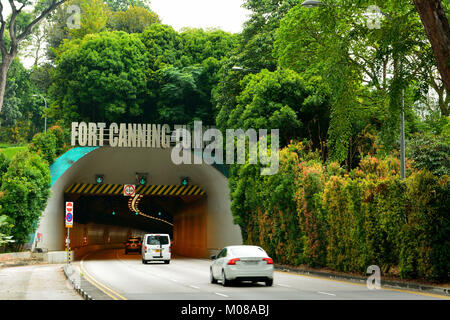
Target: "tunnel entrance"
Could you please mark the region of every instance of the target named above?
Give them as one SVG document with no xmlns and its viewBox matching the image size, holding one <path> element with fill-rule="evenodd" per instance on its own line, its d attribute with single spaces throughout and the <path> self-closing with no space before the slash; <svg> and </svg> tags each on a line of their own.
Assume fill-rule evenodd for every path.
<svg viewBox="0 0 450 320">
<path fill-rule="evenodd" d="M 75 147 L 62 156 L 51 166 L 52 182 L 52 195 L 39 222 L 33 246 L 54 251 L 64 251 L 66 232 L 64 221 L 64 209 L 66 200 L 74 202 L 74 226 L 71 230 L 71 247 L 86 246 L 99 244 L 122 243 L 128 236 L 146 233 L 168 233 L 172 236 L 174 253 L 183 256 L 205 258 L 217 252 L 218 248 L 242 243 L 240 228 L 234 224 L 231 209 L 228 181 L 223 172 L 217 168 L 206 164 L 174 164 L 171 159 L 172 149 L 91 147 Z M 134 197 L 126 197 L 123 192 L 125 184 L 137 184 Z M 143 185 L 136 183 L 136 172 L 146 173 L 148 177 L 147 183 Z M 180 183 L 180 177 L 189 177 L 189 185 L 185 186 Z M 103 183 L 95 183 L 98 175 L 104 177 Z"/>
<path fill-rule="evenodd" d="M 74 220 L 76 226 L 71 233 L 71 245 L 74 249 L 90 245 L 100 245 L 124 242 L 130 237 L 135 236 L 143 238 L 145 233 L 163 233 L 171 236 L 174 254 L 193 256 L 202 256 L 206 246 L 206 231 L 205 218 L 206 194 L 200 187 L 193 185 L 184 186 L 170 185 L 142 185 L 137 187 L 134 195 L 126 197 L 123 193 L 124 185 L 96 184 L 74 183 L 66 189 L 64 197 L 65 201 L 74 202 L 78 212 Z M 190 208 L 198 213 L 189 217 L 190 221 L 186 222 L 187 215 L 185 213 Z M 187 223 L 189 226 L 189 235 L 185 235 Z"/>
</svg>

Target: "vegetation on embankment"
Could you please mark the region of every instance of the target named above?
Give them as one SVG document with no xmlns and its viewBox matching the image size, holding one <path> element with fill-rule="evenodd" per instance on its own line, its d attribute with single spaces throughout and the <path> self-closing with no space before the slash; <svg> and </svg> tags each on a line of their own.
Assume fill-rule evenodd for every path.
<svg viewBox="0 0 450 320">
<path fill-rule="evenodd" d="M 236 222 L 241 226 L 245 243 L 261 245 L 278 263 L 297 266 L 326 267 L 337 271 L 365 273 L 369 265 L 378 265 L 384 274 L 398 272 L 401 278 L 420 278 L 436 281 L 449 281 L 450 254 L 449 250 L 450 224 L 448 212 L 450 195 L 449 175 L 438 176 L 427 170 L 416 170 L 409 162 L 406 180 L 401 180 L 399 174 L 400 161 L 392 157 L 365 156 L 356 169 L 347 172 L 337 163 L 322 164 L 318 153 L 310 152 L 303 143 L 292 143 L 280 152 L 280 169 L 278 174 L 273 176 L 261 176 L 258 167 L 250 165 L 235 167 L 230 182 L 232 194 L 232 210 Z"/>
</svg>

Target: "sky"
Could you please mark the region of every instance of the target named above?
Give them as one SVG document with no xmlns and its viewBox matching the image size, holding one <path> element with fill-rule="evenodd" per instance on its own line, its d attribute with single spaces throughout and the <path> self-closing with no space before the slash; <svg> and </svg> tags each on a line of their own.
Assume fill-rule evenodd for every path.
<svg viewBox="0 0 450 320">
<path fill-rule="evenodd" d="M 241 7 L 244 1 L 242 0 L 151 0 L 150 8 L 159 15 L 163 23 L 173 26 L 177 31 L 184 27 L 205 28 L 218 28 L 229 32 L 238 33 L 242 31 L 242 25 L 247 19 L 248 11 Z"/>
</svg>

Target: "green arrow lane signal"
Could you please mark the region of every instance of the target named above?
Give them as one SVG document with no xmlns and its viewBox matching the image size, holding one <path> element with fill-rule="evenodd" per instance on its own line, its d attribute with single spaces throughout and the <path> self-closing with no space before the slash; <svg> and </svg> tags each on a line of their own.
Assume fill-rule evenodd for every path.
<svg viewBox="0 0 450 320">
<path fill-rule="evenodd" d="M 112 215 L 114 216 L 116 214 L 113 210 Z"/>
<path fill-rule="evenodd" d="M 160 212 L 158 212 L 158 216 L 161 216 L 163 214 Z"/>
<path fill-rule="evenodd" d="M 137 215 L 139 215 L 139 213 L 137 212 L 134 213 Z"/>
<path fill-rule="evenodd" d="M 102 184 L 104 180 L 104 176 L 102 175 L 96 175 L 95 178 L 96 183 L 101 184 Z"/>
<path fill-rule="evenodd" d="M 140 178 L 140 183 L 141 185 L 145 185 L 146 183 L 146 181 L 143 177 L 141 180 Z"/>
</svg>

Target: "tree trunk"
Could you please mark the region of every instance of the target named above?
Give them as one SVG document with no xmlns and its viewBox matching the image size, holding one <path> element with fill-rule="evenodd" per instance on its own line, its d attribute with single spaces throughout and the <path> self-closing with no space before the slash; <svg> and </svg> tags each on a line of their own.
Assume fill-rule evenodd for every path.
<svg viewBox="0 0 450 320">
<path fill-rule="evenodd" d="M 450 30 L 449 23 L 444 10 L 441 0 L 414 0 L 414 3 L 424 26 L 435 57 L 437 61 L 437 66 L 447 90 L 450 91 Z"/>
<path fill-rule="evenodd" d="M 7 74 L 10 66 L 14 58 L 15 57 L 8 55 L 10 54 L 5 54 L 7 55 L 2 56 L 2 61 L 0 65 L 0 113 L 2 108 L 6 87 Z"/>
</svg>

